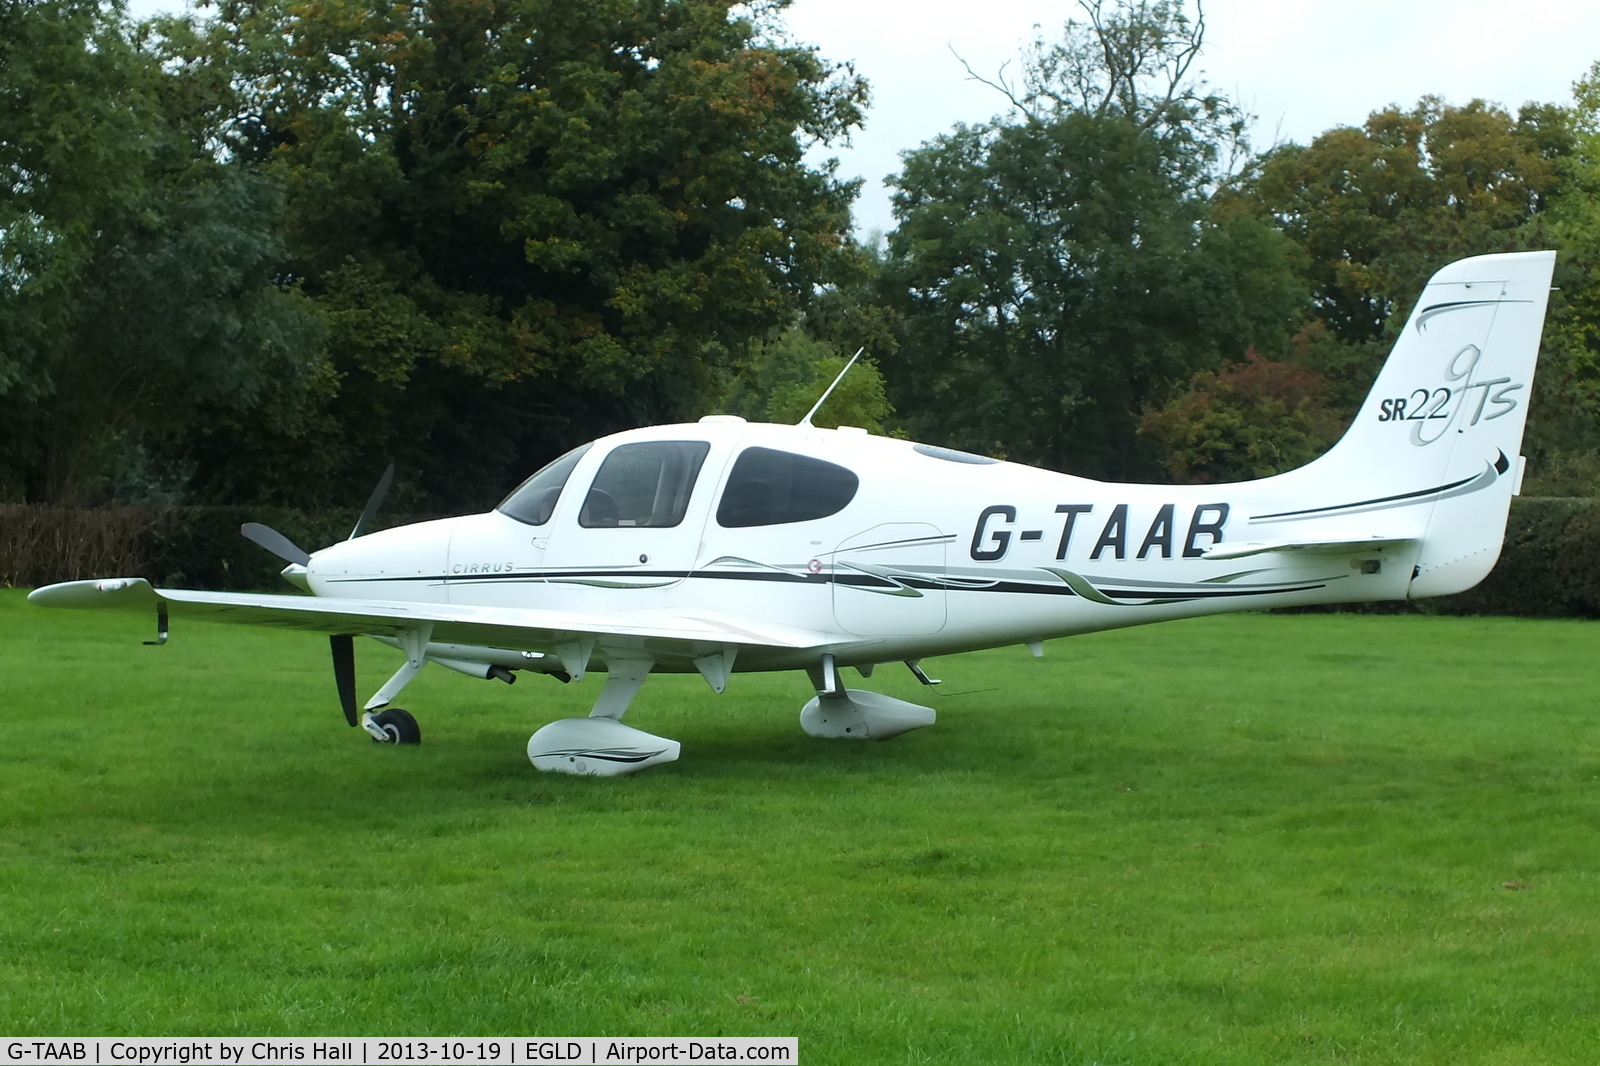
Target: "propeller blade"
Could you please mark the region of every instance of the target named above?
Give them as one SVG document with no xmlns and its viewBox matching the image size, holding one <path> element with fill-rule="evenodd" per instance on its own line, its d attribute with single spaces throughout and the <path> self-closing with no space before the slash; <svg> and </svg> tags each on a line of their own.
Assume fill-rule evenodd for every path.
<svg viewBox="0 0 1600 1066">
<path fill-rule="evenodd" d="M 289 563 L 304 565 L 309 562 L 310 555 L 279 532 L 263 524 L 251 522 L 243 525 L 240 530 L 243 536 Z"/>
<path fill-rule="evenodd" d="M 371 495 L 348 539 L 355 539 L 360 536 L 365 526 L 374 518 L 384 499 L 392 483 L 395 471 L 394 465 L 391 461 Z"/>
<path fill-rule="evenodd" d="M 357 725 L 357 713 L 355 667 L 352 635 L 331 635 L 330 642 L 337 690 L 344 713 L 349 725 L 353 727 Z"/>
</svg>

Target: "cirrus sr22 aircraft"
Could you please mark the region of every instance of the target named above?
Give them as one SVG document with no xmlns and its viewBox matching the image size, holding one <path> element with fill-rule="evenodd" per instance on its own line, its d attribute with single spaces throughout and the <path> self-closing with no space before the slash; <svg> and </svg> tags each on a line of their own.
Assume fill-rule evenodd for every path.
<svg viewBox="0 0 1600 1066">
<path fill-rule="evenodd" d="M 1283 606 L 1433 597 L 1475 586 L 1496 563 L 1523 466 L 1519 453 L 1555 253 L 1486 255 L 1453 263 L 1432 277 L 1349 431 L 1327 454 L 1298 470 L 1246 483 L 1196 486 L 1103 483 L 849 429 L 760 424 L 724 416 L 621 433 L 571 451 L 533 475 L 492 512 L 359 534 L 387 486 L 387 475 L 350 539 L 308 554 L 265 526 L 245 526 L 245 533 L 290 561 L 283 575 L 311 596 L 158 589 L 139 577 L 76 581 L 39 588 L 28 599 L 42 606 L 150 612 L 164 642 L 170 616 L 308 630 L 330 635 L 336 685 L 347 719 L 383 742 L 418 743 L 416 720 L 392 702 L 429 662 L 475 677 L 512 681 L 517 670 L 576 680 L 601 669 L 606 677 L 589 717 L 557 720 L 532 735 L 527 753 L 539 769 L 610 776 L 677 759 L 680 745 L 619 721 L 652 672 L 699 673 L 717 694 L 742 671 L 805 671 L 817 694 L 801 710 L 801 727 L 816 737 L 881 739 L 934 723 L 933 709 L 846 685 L 842 667 L 870 676 L 875 666 L 903 662 L 927 685 L 922 658 L 1019 643 L 1039 654 L 1043 639 L 1200 615 Z M 405 662 L 358 711 L 352 637 L 367 636 L 402 650 Z"/>
</svg>

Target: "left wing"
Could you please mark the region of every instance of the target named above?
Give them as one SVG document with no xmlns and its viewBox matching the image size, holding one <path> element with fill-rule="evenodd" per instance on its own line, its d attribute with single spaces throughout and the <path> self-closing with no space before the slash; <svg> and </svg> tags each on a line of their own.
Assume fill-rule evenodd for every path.
<svg viewBox="0 0 1600 1066">
<path fill-rule="evenodd" d="M 592 640 L 604 647 L 638 650 L 657 658 L 695 658 L 726 648 L 805 649 L 833 642 L 825 633 L 708 612 L 639 611 L 624 618 L 546 610 L 316 597 L 312 596 L 157 589 L 140 577 L 67 582 L 39 588 L 28 595 L 29 602 L 50 607 L 155 612 L 177 617 L 351 635 L 403 636 L 429 625 L 432 641 L 551 653 L 574 640 Z"/>
</svg>

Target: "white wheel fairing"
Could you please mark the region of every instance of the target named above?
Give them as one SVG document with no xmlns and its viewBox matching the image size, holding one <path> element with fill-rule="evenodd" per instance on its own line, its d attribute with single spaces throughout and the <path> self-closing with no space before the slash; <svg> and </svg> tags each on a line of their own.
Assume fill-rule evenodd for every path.
<svg viewBox="0 0 1600 1066">
<path fill-rule="evenodd" d="M 528 743 L 528 756 L 535 767 L 544 771 L 586 776 L 623 776 L 653 766 L 677 760 L 681 750 L 679 742 L 650 734 L 605 717 L 563 719 L 550 723 L 533 734 Z"/>
<path fill-rule="evenodd" d="M 815 697 L 803 707 L 800 717 L 802 728 L 810 736 L 833 739 L 887 739 L 912 730 L 933 725 L 937 719 L 934 709 L 878 693 L 864 690 L 845 690 L 842 695 L 833 697 Z"/>
</svg>

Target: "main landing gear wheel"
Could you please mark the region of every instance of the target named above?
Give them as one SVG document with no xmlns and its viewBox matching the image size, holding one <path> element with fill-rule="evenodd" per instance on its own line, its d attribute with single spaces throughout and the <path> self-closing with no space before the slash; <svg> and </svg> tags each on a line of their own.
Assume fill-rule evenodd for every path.
<svg viewBox="0 0 1600 1066">
<path fill-rule="evenodd" d="M 373 715 L 371 719 L 374 725 L 378 726 L 388 739 L 380 740 L 375 734 L 373 738 L 375 743 L 387 743 L 407 745 L 417 745 L 421 743 L 420 727 L 414 717 L 407 711 L 401 708 L 390 708 Z"/>
</svg>

